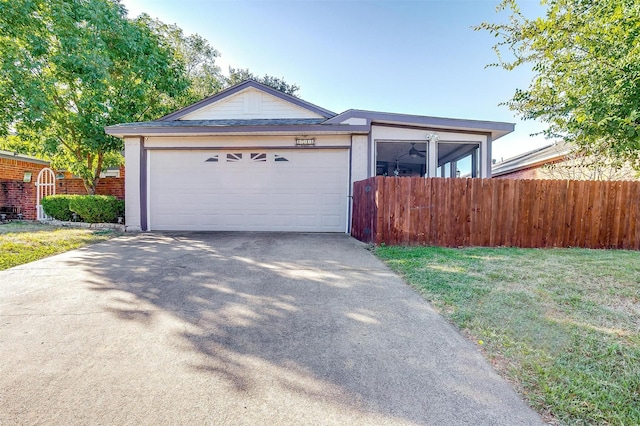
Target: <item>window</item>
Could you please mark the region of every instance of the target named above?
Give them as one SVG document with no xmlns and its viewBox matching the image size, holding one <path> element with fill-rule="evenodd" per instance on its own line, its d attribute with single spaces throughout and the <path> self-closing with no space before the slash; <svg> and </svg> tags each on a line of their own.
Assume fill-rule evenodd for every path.
<svg viewBox="0 0 640 426">
<path fill-rule="evenodd" d="M 423 141 L 376 141 L 376 175 L 383 176 L 425 176 L 427 168 L 427 143 Z"/>
<path fill-rule="evenodd" d="M 438 142 L 438 177 L 477 177 L 480 175 L 479 170 L 479 144 L 470 142 Z"/>
</svg>

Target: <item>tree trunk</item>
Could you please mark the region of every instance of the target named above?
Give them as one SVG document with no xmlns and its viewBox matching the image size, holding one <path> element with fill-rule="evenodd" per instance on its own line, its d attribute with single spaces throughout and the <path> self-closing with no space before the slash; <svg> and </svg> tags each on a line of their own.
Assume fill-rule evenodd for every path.
<svg viewBox="0 0 640 426">
<path fill-rule="evenodd" d="M 94 179 L 93 182 L 92 182 L 87 179 L 83 179 L 84 186 L 86 191 L 88 195 L 95 195 L 97 185 L 99 178 L 98 179 Z"/>
</svg>

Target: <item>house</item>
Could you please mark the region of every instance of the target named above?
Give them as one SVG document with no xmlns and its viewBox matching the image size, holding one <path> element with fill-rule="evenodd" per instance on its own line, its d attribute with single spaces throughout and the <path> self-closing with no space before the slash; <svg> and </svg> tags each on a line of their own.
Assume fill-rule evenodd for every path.
<svg viewBox="0 0 640 426">
<path fill-rule="evenodd" d="M 9 218 L 21 217 L 27 220 L 37 220 L 37 211 L 36 207 L 38 194 L 36 186 L 39 173 L 43 169 L 50 167 L 50 162 L 36 157 L 15 153 L 10 151 L 0 150 L 0 214 L 7 213 Z M 113 195 L 121 199 L 124 198 L 124 181 L 118 177 L 125 173 L 123 167 L 106 168 L 100 176 L 104 178 L 99 181 L 96 193 L 103 195 Z M 87 194 L 82 180 L 68 171 L 58 170 L 55 174 L 55 194 Z M 42 198 L 43 194 L 38 195 Z"/>
<path fill-rule="evenodd" d="M 518 155 L 493 165 L 492 170 L 492 177 L 516 179 L 560 179 L 583 180 L 638 180 L 635 172 L 627 163 L 619 166 L 607 160 L 596 160 L 595 157 L 582 155 L 574 151 L 571 145 L 561 141 L 557 141 L 552 144 Z"/>
<path fill-rule="evenodd" d="M 571 148 L 567 145 L 562 143 L 555 143 L 529 151 L 493 164 L 491 177 L 529 179 L 539 179 L 548 178 L 544 172 L 543 166 L 560 162 L 571 152 Z"/>
<path fill-rule="evenodd" d="M 154 121 L 113 125 L 105 128 L 106 133 L 124 139 L 126 172 L 125 186 L 127 227 L 133 230 L 230 230 L 328 232 L 349 232 L 352 183 L 376 175 L 419 176 L 455 176 L 460 167 L 467 168 L 472 176 L 489 177 L 491 173 L 491 146 L 493 141 L 513 131 L 514 125 L 510 123 L 457 119 L 357 110 L 348 110 L 339 114 L 286 94 L 251 80 L 247 80 L 215 95 Z"/>
<path fill-rule="evenodd" d="M 10 151 L 0 150 L 0 212 L 12 218 L 21 217 L 25 219 L 32 220 L 36 219 L 36 190 L 35 183 L 40 170 L 49 166 L 49 162 L 31 156 L 15 153 Z"/>
</svg>

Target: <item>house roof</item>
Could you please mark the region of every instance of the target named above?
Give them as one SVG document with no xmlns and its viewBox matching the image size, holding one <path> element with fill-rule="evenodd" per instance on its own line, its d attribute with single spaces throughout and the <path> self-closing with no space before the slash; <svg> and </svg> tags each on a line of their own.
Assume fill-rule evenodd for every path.
<svg viewBox="0 0 640 426">
<path fill-rule="evenodd" d="M 571 152 L 571 146 L 564 142 L 560 141 L 513 157 L 492 166 L 492 176 L 494 177 L 545 164 L 559 159 L 565 156 Z"/>
<path fill-rule="evenodd" d="M 463 131 L 490 134 L 492 141 L 515 130 L 512 123 L 446 118 L 381 112 L 351 109 L 339 114 L 330 111 L 252 80 L 247 80 L 239 84 L 187 107 L 154 121 L 119 124 L 105 127 L 105 133 L 119 137 L 129 137 L 160 135 L 173 136 L 231 134 L 262 134 L 267 133 L 275 135 L 294 134 L 369 134 L 372 124 L 393 125 L 431 129 L 441 129 L 451 131 Z M 188 115 L 250 88 L 259 90 L 308 111 L 319 118 L 237 119 L 193 120 L 185 119 Z"/>
<path fill-rule="evenodd" d="M 326 123 L 336 123 L 355 118 L 361 118 L 366 119 L 368 123 L 379 124 L 386 124 L 412 126 L 425 127 L 437 129 L 463 129 L 466 131 L 476 131 L 486 133 L 491 133 L 493 140 L 510 133 L 514 131 L 515 124 L 503 122 L 462 119 L 404 114 L 373 111 L 364 110 L 350 109 L 326 121 Z"/>
<path fill-rule="evenodd" d="M 313 112 L 325 118 L 333 117 L 337 114 L 296 97 L 277 90 L 265 85 L 250 79 L 224 90 L 184 108 L 160 118 L 158 121 L 164 121 L 177 120 L 186 115 L 230 96 L 246 89 L 253 88 L 267 93 L 278 98 Z"/>
<path fill-rule="evenodd" d="M 40 159 L 39 158 L 10 151 L 0 150 L 0 158 L 12 159 L 38 164 L 47 165 L 51 164 L 48 161 Z"/>
</svg>

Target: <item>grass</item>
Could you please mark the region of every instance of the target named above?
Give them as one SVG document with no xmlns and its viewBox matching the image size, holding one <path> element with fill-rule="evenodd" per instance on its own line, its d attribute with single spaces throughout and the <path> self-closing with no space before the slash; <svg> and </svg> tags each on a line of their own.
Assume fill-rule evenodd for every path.
<svg viewBox="0 0 640 426">
<path fill-rule="evenodd" d="M 574 249 L 470 248 L 466 249 L 379 247 L 375 253 L 398 272 L 447 318 L 478 344 L 500 373 L 549 421 L 556 424 L 579 425 L 589 424 L 640 425 L 640 252 Z"/>
<path fill-rule="evenodd" d="M 72 228 L 62 228 L 30 222 L 11 222 L 6 224 L 0 224 L 0 270 L 6 269 L 87 245 L 106 240 L 119 234 L 115 231 L 109 230 L 95 230 Z"/>
</svg>

